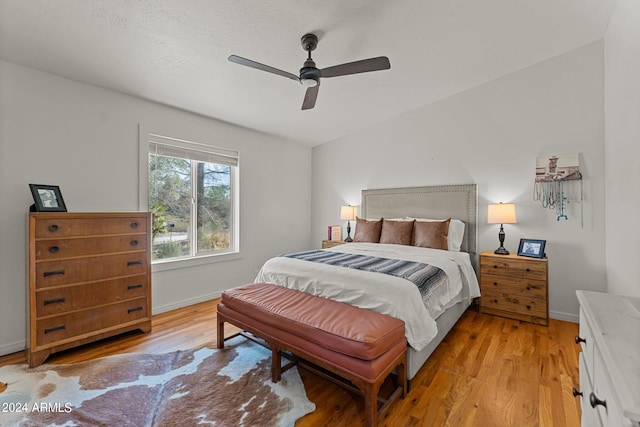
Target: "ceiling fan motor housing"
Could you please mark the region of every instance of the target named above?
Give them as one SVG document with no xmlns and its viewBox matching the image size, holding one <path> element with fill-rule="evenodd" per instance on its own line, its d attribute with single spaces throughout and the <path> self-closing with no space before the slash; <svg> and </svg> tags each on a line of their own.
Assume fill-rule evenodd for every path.
<svg viewBox="0 0 640 427">
<path fill-rule="evenodd" d="M 308 52 L 308 59 L 304 62 L 303 66 L 300 70 L 300 83 L 305 86 L 309 87 L 313 87 L 319 84 L 320 72 L 315 63 L 311 58 L 311 52 L 317 48 L 318 39 L 316 35 L 309 33 L 301 37 L 301 43 L 304 50 Z"/>
<path fill-rule="evenodd" d="M 320 75 L 320 70 L 316 68 L 314 61 L 308 58 L 300 70 L 300 82 L 305 86 L 312 87 L 317 85 L 319 81 Z"/>
</svg>

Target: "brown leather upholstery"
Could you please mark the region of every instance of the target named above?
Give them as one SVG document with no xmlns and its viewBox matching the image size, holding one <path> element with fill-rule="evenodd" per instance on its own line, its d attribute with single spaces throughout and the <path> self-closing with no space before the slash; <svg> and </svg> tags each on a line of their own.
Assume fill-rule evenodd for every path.
<svg viewBox="0 0 640 427">
<path fill-rule="evenodd" d="M 399 341 L 395 343 L 389 351 L 372 361 L 367 361 L 335 352 L 310 342 L 299 336 L 279 330 L 267 324 L 262 324 L 259 328 L 263 339 L 268 342 L 275 341 L 287 343 L 287 349 L 296 354 L 309 353 L 328 364 L 350 373 L 367 382 L 375 382 L 395 358 L 406 349 L 406 342 Z M 228 309 L 224 304 L 220 304 L 217 311 L 223 314 L 231 324 L 252 324 L 255 320 L 241 313 Z"/>
<path fill-rule="evenodd" d="M 224 348 L 224 323 L 229 322 L 265 340 L 272 352 L 272 381 L 279 382 L 282 372 L 296 362 L 282 366 L 281 357 L 283 352 L 289 352 L 305 360 L 347 380 L 364 395 L 366 425 L 375 426 L 396 400 L 405 396 L 407 390 L 406 361 L 407 342 L 404 333 L 404 322 L 391 317 L 312 295 L 269 284 L 259 283 L 235 288 L 224 292 L 217 310 L 217 348 Z M 387 399 L 379 399 L 379 391 L 384 381 L 395 369 L 397 376 L 396 385 Z M 315 372 L 333 381 L 332 377 L 307 366 Z"/>
<path fill-rule="evenodd" d="M 300 341 L 300 347 L 312 343 L 329 350 L 349 357 L 365 360 L 373 360 L 401 342 L 406 346 L 404 321 L 392 317 L 290 289 L 270 284 L 259 283 L 234 288 L 224 292 L 221 299 L 222 306 L 249 316 L 259 322 L 271 327 L 272 333 L 277 334 L 281 332 L 290 335 L 287 342 Z"/>
</svg>

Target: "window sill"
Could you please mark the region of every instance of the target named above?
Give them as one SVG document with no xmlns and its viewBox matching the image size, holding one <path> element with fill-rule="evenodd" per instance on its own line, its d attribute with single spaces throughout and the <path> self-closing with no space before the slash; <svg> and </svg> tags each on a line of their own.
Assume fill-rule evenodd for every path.
<svg viewBox="0 0 640 427">
<path fill-rule="evenodd" d="M 240 259 L 242 258 L 240 252 L 230 252 L 218 254 L 206 255 L 184 259 L 156 260 L 152 262 L 152 273 L 177 269 L 186 268 L 208 264 L 230 261 Z"/>
</svg>

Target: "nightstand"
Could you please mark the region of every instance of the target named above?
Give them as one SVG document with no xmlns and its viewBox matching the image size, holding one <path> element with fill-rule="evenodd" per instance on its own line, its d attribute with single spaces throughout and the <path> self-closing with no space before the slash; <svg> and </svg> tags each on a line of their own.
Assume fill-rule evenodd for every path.
<svg viewBox="0 0 640 427">
<path fill-rule="evenodd" d="M 322 243 L 322 249 L 325 249 L 340 245 L 344 244 L 345 243 L 344 241 L 328 240 L 323 240 Z"/>
<path fill-rule="evenodd" d="M 480 307 L 480 312 L 548 326 L 548 263 L 546 258 L 537 259 L 515 255 L 498 255 L 488 251 L 482 251 L 480 255 L 480 286 L 481 290 Z"/>
</svg>

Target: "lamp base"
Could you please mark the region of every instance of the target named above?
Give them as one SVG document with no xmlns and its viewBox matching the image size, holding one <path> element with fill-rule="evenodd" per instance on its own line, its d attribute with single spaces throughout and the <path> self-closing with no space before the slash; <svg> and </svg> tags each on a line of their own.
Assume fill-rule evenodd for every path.
<svg viewBox="0 0 640 427">
<path fill-rule="evenodd" d="M 499 234 L 498 236 L 500 245 L 499 248 L 494 251 L 494 254 L 503 255 L 509 255 L 509 251 L 504 248 L 505 232 L 504 234 L 503 224 L 501 224 Z"/>
<path fill-rule="evenodd" d="M 500 247 L 494 251 L 494 254 L 503 255 L 509 255 L 509 251 L 507 250 L 502 246 Z"/>
<path fill-rule="evenodd" d="M 352 242 L 353 240 L 350 236 L 351 227 L 350 226 L 350 222 L 348 219 L 347 226 L 347 236 L 345 240 L 343 241 L 348 242 Z"/>
</svg>

